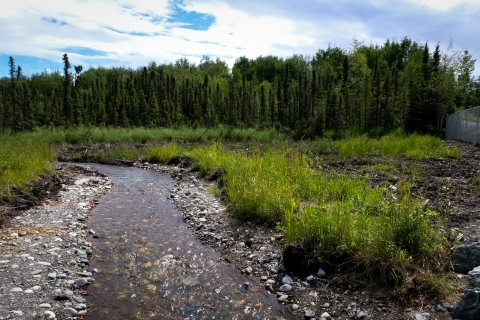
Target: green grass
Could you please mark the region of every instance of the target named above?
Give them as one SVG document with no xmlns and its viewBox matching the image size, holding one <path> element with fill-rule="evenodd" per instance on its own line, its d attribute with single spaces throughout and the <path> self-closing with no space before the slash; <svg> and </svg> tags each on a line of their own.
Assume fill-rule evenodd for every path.
<svg viewBox="0 0 480 320">
<path fill-rule="evenodd" d="M 1 147 L 0 152 L 0 198 L 11 198 L 10 190 L 14 187 L 19 187 L 21 188 L 34 181 L 41 175 L 53 172 L 53 164 L 57 159 L 57 155 L 53 147 L 48 146 L 34 136 L 26 134 L 21 134 L 13 136 L 0 136 Z"/>
<path fill-rule="evenodd" d="M 224 141 L 236 142 L 261 141 L 284 140 L 286 137 L 274 129 L 265 129 L 265 130 L 232 128 L 222 126 L 220 127 L 207 129 L 201 128 L 196 129 L 184 127 L 178 129 L 166 128 L 113 128 L 85 127 L 73 128 L 65 131 L 59 128 L 52 130 L 40 129 L 31 135 L 41 136 L 40 137 L 50 143 L 60 144 L 64 143 L 75 144 L 114 143 L 124 142 L 144 144 L 150 142 L 168 141 L 187 142 Z"/>
<path fill-rule="evenodd" d="M 388 135 L 384 136 L 379 139 L 371 139 L 365 135 L 335 142 L 340 155 L 347 158 L 356 157 L 364 157 L 369 154 L 373 154 L 387 157 L 404 156 L 418 159 L 431 158 L 460 158 L 460 151 L 457 149 L 450 149 L 443 146 L 440 138 L 426 135 L 418 135 L 415 134 L 406 136 Z"/>
<path fill-rule="evenodd" d="M 246 151 L 226 149 L 222 144 L 215 143 L 211 145 L 195 146 L 181 150 L 175 145 L 165 145 L 150 149 L 149 161 L 160 159 L 164 163 L 168 163 L 170 159 L 181 154 L 192 159 L 200 172 L 206 174 L 218 171 L 223 172 L 222 178 L 223 192 L 230 206 L 239 218 L 276 223 L 283 230 L 286 242 L 313 245 L 318 259 L 328 265 L 341 256 L 348 260 L 350 264 L 375 279 L 398 288 L 408 284 L 408 280 L 414 277 L 423 279 L 423 285 L 431 290 L 442 291 L 430 280 L 438 277 L 418 273 L 419 266 L 427 266 L 431 274 L 442 273 L 448 262 L 448 247 L 444 242 L 446 235 L 444 222 L 437 213 L 427 209 L 422 201 L 410 197 L 411 182 L 400 181 L 397 193 L 386 186 L 374 188 L 369 186 L 368 178 L 359 178 L 340 175 L 336 172 L 312 168 L 312 159 L 286 143 L 275 148 L 262 146 Z M 396 171 L 392 165 L 386 164 L 373 167 L 391 173 Z"/>
</svg>

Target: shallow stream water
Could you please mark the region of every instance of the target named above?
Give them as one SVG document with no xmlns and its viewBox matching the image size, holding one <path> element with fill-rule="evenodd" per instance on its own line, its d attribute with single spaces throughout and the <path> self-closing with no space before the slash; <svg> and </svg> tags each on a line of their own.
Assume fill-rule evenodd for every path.
<svg viewBox="0 0 480 320">
<path fill-rule="evenodd" d="M 136 168 L 89 164 L 84 165 L 107 175 L 115 185 L 110 192 L 101 197 L 99 204 L 92 210 L 88 227 L 96 232 L 99 238 L 92 239 L 94 250 L 89 269 L 97 268 L 99 272 L 94 275 L 95 281 L 87 289 L 87 299 L 91 307 L 84 319 L 268 319 L 288 319 L 293 318 L 276 300 L 274 295 L 269 294 L 257 285 L 253 285 L 247 290 L 243 284 L 250 280 L 219 260 L 220 256 L 212 249 L 201 244 L 183 221 L 180 213 L 168 199 L 171 190 L 175 185 L 175 181 L 168 175 Z"/>
</svg>

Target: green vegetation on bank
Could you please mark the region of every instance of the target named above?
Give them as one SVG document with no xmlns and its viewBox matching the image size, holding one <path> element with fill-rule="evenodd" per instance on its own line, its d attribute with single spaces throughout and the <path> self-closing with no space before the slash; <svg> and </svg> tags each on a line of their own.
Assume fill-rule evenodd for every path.
<svg viewBox="0 0 480 320">
<path fill-rule="evenodd" d="M 177 156 L 188 157 L 202 174 L 211 174 L 220 172 L 226 198 L 230 206 L 240 218 L 275 223 L 283 230 L 287 242 L 293 244 L 307 244 L 312 247 L 318 259 L 329 268 L 340 259 L 344 263 L 398 289 L 404 289 L 414 283 L 421 283 L 424 293 L 444 294 L 453 290 L 453 285 L 444 279 L 442 274 L 448 267 L 449 245 L 446 241 L 448 231 L 443 217 L 436 212 L 429 210 L 421 199 L 411 198 L 409 188 L 415 184 L 400 181 L 398 191 L 386 185 L 373 188 L 369 183 L 369 176 L 351 176 L 312 167 L 312 158 L 297 150 L 293 144 L 286 143 L 280 147 L 259 146 L 250 150 L 231 150 L 219 143 L 182 149 L 173 143 L 146 149 L 146 156 L 150 161 L 167 163 Z M 348 141 L 338 141 L 340 155 L 354 156 L 355 151 L 364 150 L 370 145 L 375 146 L 365 152 L 375 151 L 379 155 L 387 157 L 404 156 L 418 158 L 441 157 L 459 157 L 459 152 L 442 146 L 438 138 L 412 135 L 403 137 L 389 136 L 379 140 L 362 137 Z M 409 145 L 410 149 L 404 149 L 403 145 Z"/>
<path fill-rule="evenodd" d="M 53 172 L 53 164 L 57 159 L 57 155 L 53 147 L 45 144 L 40 140 L 36 139 L 29 134 L 14 136 L 5 136 L 1 137 L 0 160 L 0 202 L 12 199 L 11 189 L 17 186 L 21 188 L 34 181 L 41 175 Z"/>
<path fill-rule="evenodd" d="M 448 230 L 443 216 L 427 208 L 424 201 L 411 196 L 410 190 L 415 184 L 415 174 L 419 169 L 411 165 L 412 177 L 401 177 L 393 189 L 387 182 L 379 186 L 371 183 L 370 175 L 379 172 L 393 176 L 397 174 L 393 161 L 399 157 L 417 160 L 429 158 L 459 158 L 459 150 L 446 148 L 438 137 L 403 134 L 398 132 L 376 138 L 360 135 L 341 140 L 323 139 L 307 141 L 290 141 L 276 131 L 243 130 L 220 127 L 213 129 L 184 129 L 177 131 L 166 129 L 129 129 L 81 128 L 64 132 L 40 130 L 36 132 L 2 137 L 2 148 L 0 152 L 0 191 L 4 194 L 10 186 L 23 186 L 40 174 L 51 171 L 51 164 L 57 157 L 50 145 L 54 143 L 59 149 L 68 148 L 68 143 L 75 143 L 82 146 L 82 150 L 73 155 L 73 160 L 84 160 L 113 162 L 112 159 L 135 160 L 143 159 L 153 163 L 172 163 L 185 160 L 203 175 L 214 175 L 221 178 L 220 189 L 236 215 L 242 219 L 276 224 L 283 232 L 287 244 L 302 244 L 311 247 L 317 259 L 328 269 L 339 263 L 354 269 L 371 278 L 392 286 L 401 293 L 415 284 L 423 293 L 446 294 L 453 290 L 452 283 L 442 276 L 448 267 L 450 244 L 446 242 Z M 353 173 L 322 168 L 320 158 L 327 157 L 341 162 L 350 157 L 367 157 L 382 158 L 384 162 L 365 167 L 363 172 Z"/>
</svg>

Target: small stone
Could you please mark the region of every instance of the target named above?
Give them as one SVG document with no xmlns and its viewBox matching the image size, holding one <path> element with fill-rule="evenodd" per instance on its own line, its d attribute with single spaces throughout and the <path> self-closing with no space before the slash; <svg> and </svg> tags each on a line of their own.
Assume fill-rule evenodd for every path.
<svg viewBox="0 0 480 320">
<path fill-rule="evenodd" d="M 81 287 L 85 286 L 88 282 L 85 278 L 79 278 L 75 280 L 74 281 L 75 285 L 79 287 Z"/>
<path fill-rule="evenodd" d="M 322 278 L 326 277 L 327 274 L 326 273 L 322 268 L 319 268 L 318 272 L 317 270 L 317 276 Z"/>
<path fill-rule="evenodd" d="M 280 302 L 282 302 L 288 299 L 288 295 L 282 295 L 276 299 Z"/>
<path fill-rule="evenodd" d="M 278 289 L 282 292 L 287 292 L 291 290 L 292 288 L 293 287 L 289 284 L 285 284 L 283 285 Z"/>
<path fill-rule="evenodd" d="M 48 310 L 44 312 L 44 316 L 48 317 L 46 318 L 49 319 L 54 319 L 56 318 L 55 313 L 49 310 Z"/>
<path fill-rule="evenodd" d="M 428 315 L 428 313 L 424 313 L 420 314 L 416 313 L 415 316 L 415 320 L 426 320 Z"/>
<path fill-rule="evenodd" d="M 41 304 L 37 307 L 44 308 L 51 308 L 51 305 L 48 303 L 43 303 Z"/>
<path fill-rule="evenodd" d="M 440 304 L 439 303 L 436 307 L 437 312 L 446 312 L 446 309 Z"/>
<path fill-rule="evenodd" d="M 76 316 L 78 312 L 76 309 L 70 307 L 66 307 L 65 309 L 64 307 L 64 312 L 72 316 Z"/>
<path fill-rule="evenodd" d="M 282 279 L 282 284 L 289 284 L 293 282 L 293 280 L 290 276 L 286 275 L 288 276 L 284 276 Z"/>
<path fill-rule="evenodd" d="M 37 285 L 37 286 L 32 287 L 33 292 L 34 291 L 37 291 L 41 290 L 41 287 Z"/>
<path fill-rule="evenodd" d="M 442 305 L 446 310 L 450 312 L 454 310 L 455 306 L 453 304 L 446 302 L 445 301 Z"/>
<path fill-rule="evenodd" d="M 22 289 L 18 287 L 11 289 L 10 292 L 23 292 L 23 289 Z"/>
<path fill-rule="evenodd" d="M 308 309 L 306 310 L 305 311 L 305 319 L 310 319 L 315 317 L 315 313 L 312 310 Z"/>
<path fill-rule="evenodd" d="M 365 319 L 367 317 L 366 313 L 359 309 L 356 310 L 356 315 L 357 319 Z"/>
<path fill-rule="evenodd" d="M 293 304 L 292 307 L 293 310 L 295 310 L 299 309 L 299 305 L 297 304 Z"/>
<path fill-rule="evenodd" d="M 56 272 L 51 272 L 53 273 L 49 273 L 48 276 L 49 279 L 56 279 L 57 275 Z"/>
<path fill-rule="evenodd" d="M 252 266 L 251 268 L 250 266 L 245 269 L 245 273 L 250 274 L 253 272 Z"/>
<path fill-rule="evenodd" d="M 77 310 L 85 310 L 87 308 L 86 304 L 80 303 L 73 306 L 73 308 Z"/>
<path fill-rule="evenodd" d="M 311 282 L 315 279 L 315 276 L 311 275 L 309 275 L 306 279 L 306 281 Z"/>
<path fill-rule="evenodd" d="M 332 320 L 332 317 L 326 312 L 325 312 L 320 316 L 320 320 Z"/>
<path fill-rule="evenodd" d="M 28 294 L 30 293 L 33 293 L 33 290 L 29 289 L 28 289 L 23 292 Z"/>
<path fill-rule="evenodd" d="M 43 270 L 35 270 L 30 273 L 32 275 L 37 275 L 43 272 L 41 271 Z"/>
<path fill-rule="evenodd" d="M 79 313 L 76 315 L 81 316 L 82 316 L 86 314 L 86 310 L 82 310 L 77 312 Z"/>
</svg>

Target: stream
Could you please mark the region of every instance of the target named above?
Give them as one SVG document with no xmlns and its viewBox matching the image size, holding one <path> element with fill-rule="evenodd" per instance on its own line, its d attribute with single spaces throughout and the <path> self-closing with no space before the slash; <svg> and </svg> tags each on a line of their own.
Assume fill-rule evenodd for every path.
<svg viewBox="0 0 480 320">
<path fill-rule="evenodd" d="M 175 181 L 168 175 L 132 167 L 122 167 L 94 164 L 82 165 L 107 175 L 114 185 L 110 192 L 102 196 L 99 203 L 91 212 L 88 228 L 95 231 L 99 238 L 93 238 L 94 253 L 91 258 L 89 270 L 98 269 L 94 276 L 96 280 L 87 289 L 87 300 L 91 307 L 84 319 L 287 319 L 294 317 L 276 301 L 276 296 L 257 286 L 248 287 L 244 284 L 250 280 L 219 260 L 220 255 L 212 249 L 203 245 L 197 240 L 184 222 L 180 213 L 168 199 L 170 192 L 175 186 Z"/>
</svg>

